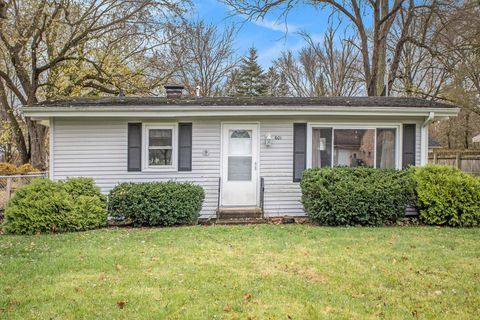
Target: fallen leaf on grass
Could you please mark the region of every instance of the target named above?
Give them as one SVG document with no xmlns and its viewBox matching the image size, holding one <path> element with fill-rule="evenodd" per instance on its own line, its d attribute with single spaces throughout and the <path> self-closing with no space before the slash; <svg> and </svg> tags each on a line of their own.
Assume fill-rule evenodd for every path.
<svg viewBox="0 0 480 320">
<path fill-rule="evenodd" d="M 228 312 L 230 312 L 232 310 L 231 306 L 227 304 L 227 305 L 224 306 L 223 311 Z"/>
<path fill-rule="evenodd" d="M 332 307 L 328 306 L 323 310 L 324 315 L 325 314 L 329 314 L 333 312 L 334 310 Z"/>
<path fill-rule="evenodd" d="M 151 256 L 151 261 L 158 261 L 158 257 L 154 256 L 152 258 Z"/>
<path fill-rule="evenodd" d="M 121 271 L 122 270 L 122 266 L 118 264 L 117 263 L 115 267 L 117 271 Z"/>
<path fill-rule="evenodd" d="M 246 293 L 245 295 L 244 293 L 243 299 L 243 303 L 245 304 L 249 303 L 252 298 L 252 295 L 248 293 Z"/>
<path fill-rule="evenodd" d="M 116 303 L 118 307 L 118 308 L 123 309 L 127 303 L 126 301 L 117 301 L 117 303 Z"/>
<path fill-rule="evenodd" d="M 99 274 L 99 280 L 101 281 L 105 281 L 107 277 L 106 278 L 105 272 L 104 274 L 103 272 Z"/>
<path fill-rule="evenodd" d="M 354 298 L 361 298 L 365 296 L 364 294 L 360 293 L 353 293 L 352 296 Z"/>
</svg>

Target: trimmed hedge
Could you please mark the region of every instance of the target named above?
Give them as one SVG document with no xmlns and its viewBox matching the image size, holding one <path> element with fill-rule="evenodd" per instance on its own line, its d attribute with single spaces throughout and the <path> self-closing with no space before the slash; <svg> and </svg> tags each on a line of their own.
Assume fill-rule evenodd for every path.
<svg viewBox="0 0 480 320">
<path fill-rule="evenodd" d="M 434 165 L 427 165 L 427 166 L 414 169 L 414 179 L 416 183 L 417 204 L 422 222 L 433 225 L 458 226 L 463 226 L 467 227 L 480 225 L 480 179 L 463 172 L 456 168 L 448 166 Z"/>
<path fill-rule="evenodd" d="M 71 178 L 64 182 L 56 182 L 46 179 L 35 179 L 28 185 L 17 190 L 6 207 L 3 229 L 6 233 L 19 234 L 28 234 L 79 231 L 93 229 L 106 225 L 107 215 L 105 196 L 100 193 L 100 189 L 96 187 L 92 179 L 86 178 Z"/>
<path fill-rule="evenodd" d="M 302 201 L 305 210 L 312 221 L 324 225 L 338 226 L 355 225 L 378 226 L 393 223 L 404 216 L 406 206 L 414 202 L 414 185 L 412 177 L 409 171 L 386 170 L 362 167 L 337 167 L 333 168 L 317 168 L 305 170 L 301 181 Z"/>
<path fill-rule="evenodd" d="M 195 224 L 197 222 L 204 198 L 204 191 L 202 187 L 188 183 L 181 183 L 171 181 L 167 182 L 135 183 L 123 183 L 118 185 L 110 191 L 109 200 L 109 211 L 111 216 L 116 219 L 122 221 L 131 221 L 136 226 L 166 226 Z"/>
</svg>

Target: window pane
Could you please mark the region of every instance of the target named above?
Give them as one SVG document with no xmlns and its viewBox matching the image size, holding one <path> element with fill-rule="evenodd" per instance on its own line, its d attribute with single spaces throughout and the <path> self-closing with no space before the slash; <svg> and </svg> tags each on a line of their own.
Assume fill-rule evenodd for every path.
<svg viewBox="0 0 480 320">
<path fill-rule="evenodd" d="M 334 132 L 334 166 L 361 166 L 374 167 L 374 140 L 375 130 L 371 129 L 336 129 Z"/>
<path fill-rule="evenodd" d="M 149 146 L 172 146 L 172 130 L 170 129 L 150 129 L 149 132 Z"/>
<path fill-rule="evenodd" d="M 228 151 L 229 155 L 243 156 L 247 155 L 251 155 L 252 151 L 252 145 L 251 130 L 230 130 L 229 147 Z"/>
<path fill-rule="evenodd" d="M 170 149 L 151 149 L 153 150 L 149 150 L 149 165 L 154 166 L 168 166 L 172 165 L 172 150 Z"/>
<path fill-rule="evenodd" d="M 312 136 L 312 167 L 331 167 L 332 138 L 332 128 L 322 128 L 320 129 L 313 129 Z"/>
<path fill-rule="evenodd" d="M 230 130 L 231 134 L 231 138 L 235 138 L 233 139 L 240 138 L 247 138 L 247 139 L 251 137 L 251 130 Z"/>
<path fill-rule="evenodd" d="M 376 167 L 384 169 L 394 169 L 396 166 L 395 160 L 396 158 L 396 129 L 377 129 L 377 152 Z"/>
<path fill-rule="evenodd" d="M 252 156 L 228 156 L 228 181 L 251 181 L 252 171 Z"/>
</svg>

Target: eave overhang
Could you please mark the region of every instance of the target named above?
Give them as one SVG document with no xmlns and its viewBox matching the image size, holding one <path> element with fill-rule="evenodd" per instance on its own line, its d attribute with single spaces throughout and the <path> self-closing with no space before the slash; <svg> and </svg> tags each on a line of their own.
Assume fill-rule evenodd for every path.
<svg viewBox="0 0 480 320">
<path fill-rule="evenodd" d="M 22 111 L 24 116 L 39 120 L 52 118 L 75 117 L 88 117 L 129 118 L 133 117 L 156 118 L 201 117 L 222 117 L 241 116 L 245 117 L 254 116 L 260 116 L 264 117 L 273 116 L 278 117 L 301 116 L 390 116 L 413 117 L 428 117 L 433 113 L 435 116 L 435 120 L 442 119 L 458 115 L 459 108 L 410 107 L 375 107 L 367 106 L 363 107 L 339 106 L 332 107 L 312 106 L 240 106 L 236 107 L 228 106 L 176 106 L 172 107 L 166 106 L 87 106 L 74 106 L 70 107 L 24 107 Z"/>
</svg>

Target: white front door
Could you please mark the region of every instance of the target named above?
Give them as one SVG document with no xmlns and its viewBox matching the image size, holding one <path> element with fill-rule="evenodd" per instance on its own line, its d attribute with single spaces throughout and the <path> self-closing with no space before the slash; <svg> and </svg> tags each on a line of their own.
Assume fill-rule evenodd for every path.
<svg viewBox="0 0 480 320">
<path fill-rule="evenodd" d="M 242 123 L 235 124 L 230 123 L 223 124 L 222 137 L 222 180 L 221 202 L 223 206 L 257 206 L 258 175 L 258 124 Z"/>
</svg>

